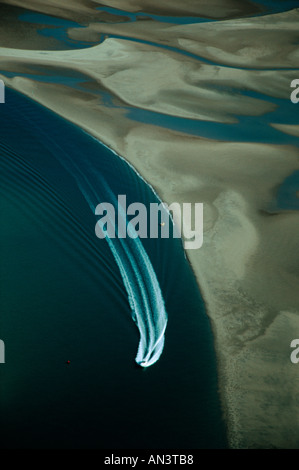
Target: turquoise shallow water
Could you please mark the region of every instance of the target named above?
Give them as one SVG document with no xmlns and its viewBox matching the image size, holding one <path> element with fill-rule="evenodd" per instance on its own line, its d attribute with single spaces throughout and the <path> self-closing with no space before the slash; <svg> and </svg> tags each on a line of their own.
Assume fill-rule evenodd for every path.
<svg viewBox="0 0 299 470">
<path fill-rule="evenodd" d="M 134 364 L 139 338 L 137 326 L 132 320 L 127 293 L 118 267 L 107 242 L 96 238 L 94 232 L 96 219 L 76 179 L 65 163 L 68 158 L 78 165 L 93 184 L 95 201 L 101 202 L 103 189 L 93 177 L 98 171 L 103 181 L 108 182 L 114 194 L 126 194 L 128 201 L 155 202 L 157 197 L 138 175 L 121 159 L 88 135 L 18 93 L 8 90 L 5 112 L 0 115 L 1 214 L 4 228 L 1 233 L 1 335 L 6 342 L 7 362 L 1 369 L 1 447 L 66 447 L 103 448 L 124 447 L 167 448 L 226 447 L 225 430 L 221 415 L 217 381 L 215 354 L 210 326 L 193 274 L 185 258 L 180 240 L 144 240 L 144 247 L 155 271 L 164 300 L 168 318 L 164 351 L 158 362 L 147 370 L 138 369 Z"/>
</svg>

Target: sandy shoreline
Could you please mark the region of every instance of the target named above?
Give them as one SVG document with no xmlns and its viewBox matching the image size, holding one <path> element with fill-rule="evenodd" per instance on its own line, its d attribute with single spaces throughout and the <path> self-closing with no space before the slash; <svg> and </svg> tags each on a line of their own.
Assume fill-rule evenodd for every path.
<svg viewBox="0 0 299 470">
<path fill-rule="evenodd" d="M 290 341 L 299 335 L 298 244 L 299 216 L 297 212 L 280 212 L 273 216 L 267 212 L 277 189 L 287 176 L 299 167 L 298 149 L 289 145 L 262 144 L 253 142 L 225 142 L 191 136 L 168 129 L 130 119 L 127 108 L 134 107 L 173 116 L 225 123 L 236 122 L 236 114 L 257 116 L 274 111 L 276 106 L 266 100 L 234 93 L 246 85 L 247 89 L 285 99 L 289 97 L 291 79 L 298 78 L 295 70 L 243 70 L 199 63 L 193 59 L 147 45 L 109 38 L 100 45 L 86 50 L 62 51 L 34 51 L 0 48 L 1 69 L 17 74 L 32 69 L 32 78 L 4 78 L 7 85 L 22 92 L 88 131 L 129 161 L 154 188 L 164 202 L 204 202 L 204 246 L 198 251 L 189 250 L 188 255 L 204 298 L 215 335 L 222 398 L 226 413 L 231 447 L 251 448 L 258 447 L 299 447 L 299 405 L 296 392 L 299 380 L 296 367 L 290 361 Z M 274 25 L 270 30 L 271 50 L 265 69 L 275 64 L 299 66 L 298 57 L 291 47 L 293 26 L 290 34 L 286 25 L 298 20 L 298 11 L 275 16 Z M 62 75 L 65 70 L 81 72 L 85 76 L 80 89 L 54 83 L 36 82 L 33 75 L 35 66 L 43 66 L 45 75 L 51 69 Z M 261 65 L 268 52 L 258 58 L 254 52 L 256 46 L 254 36 L 250 33 L 254 19 L 249 19 L 247 55 L 240 54 L 234 43 L 225 45 L 229 63 L 250 66 Z M 215 40 L 219 45 L 218 51 L 208 49 L 209 39 L 197 38 L 207 58 L 220 59 L 224 36 L 219 33 Z M 273 33 L 275 26 L 284 36 L 285 54 L 273 55 L 281 36 L 275 44 Z M 113 105 L 107 107 L 95 90 L 101 90 L 110 93 Z M 193 25 L 176 28 L 174 34 L 194 36 Z M 265 42 L 267 35 L 263 22 L 257 17 L 255 25 Z M 281 124 L 275 128 L 298 136 L 298 128 Z M 226 35 L 233 32 L 236 25 L 233 20 L 225 24 Z M 150 25 L 152 35 L 155 29 L 158 38 L 162 27 Z M 235 20 L 244 34 L 246 21 Z M 133 34 L 137 27 L 136 23 L 131 26 Z M 88 35 L 94 26 L 84 32 Z"/>
<path fill-rule="evenodd" d="M 242 68 L 255 68 L 263 70 L 294 67 L 294 62 L 298 61 L 297 34 L 297 28 L 299 17 L 299 10 L 293 10 L 273 15 L 215 22 L 179 25 L 153 21 L 139 21 L 133 23 L 111 24 L 90 23 L 87 28 L 71 28 L 69 32 L 70 37 L 77 40 L 98 40 L 100 34 L 115 35 L 149 41 L 154 41 L 158 44 L 175 47 L 183 51 L 191 53 L 217 63 Z M 279 34 L 279 48 L 277 42 L 277 34 Z"/>
<path fill-rule="evenodd" d="M 95 16 L 97 4 L 99 9 L 103 5 L 109 7 L 130 12 L 136 12 L 144 11 L 154 14 L 170 16 L 189 16 L 215 18 L 219 19 L 260 13 L 263 9 L 250 1 L 244 0 L 240 1 L 236 0 L 213 0 L 197 2 L 193 0 L 186 0 L 182 6 L 182 1 L 176 0 L 172 0 L 171 4 L 165 6 L 158 0 L 143 0 L 141 8 L 139 0 L 105 0 L 104 2 L 100 0 L 73 0 L 71 4 L 68 0 L 49 0 L 46 2 L 43 0 L 34 0 L 26 3 L 26 8 L 37 11 L 69 18 L 76 16 L 82 19 Z M 3 3 L 14 6 L 23 7 L 25 3 L 20 0 L 4 0 Z"/>
</svg>

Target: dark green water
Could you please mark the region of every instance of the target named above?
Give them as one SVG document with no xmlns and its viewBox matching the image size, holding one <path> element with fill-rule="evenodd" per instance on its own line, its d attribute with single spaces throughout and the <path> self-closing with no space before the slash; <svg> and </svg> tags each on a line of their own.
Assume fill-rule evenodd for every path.
<svg viewBox="0 0 299 470">
<path fill-rule="evenodd" d="M 94 233 L 96 219 L 72 175 L 62 163 L 65 154 L 82 166 L 89 178 L 98 172 L 111 186 L 115 194 L 126 194 L 129 201 L 139 201 L 147 204 L 157 201 L 156 196 L 125 162 L 77 128 L 21 95 L 8 89 L 6 102 L 0 113 L 1 219 L 0 253 L 1 259 L 0 305 L 1 309 L 0 334 L 6 345 L 6 364 L 0 367 L 0 447 L 5 448 L 218 448 L 227 446 L 219 399 L 216 364 L 211 330 L 194 277 L 178 240 L 147 240 L 144 245 L 156 273 L 165 301 L 168 319 L 164 352 L 156 364 L 145 370 L 136 367 L 134 361 L 140 335 L 132 319 L 126 291 L 118 268 L 106 241 L 97 239 Z M 98 203 L 103 195 L 102 189 L 98 187 Z"/>
</svg>

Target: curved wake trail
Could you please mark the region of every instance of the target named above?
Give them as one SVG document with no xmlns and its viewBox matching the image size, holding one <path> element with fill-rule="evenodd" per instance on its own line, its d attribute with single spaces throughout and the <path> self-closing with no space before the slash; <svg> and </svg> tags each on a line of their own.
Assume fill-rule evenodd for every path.
<svg viewBox="0 0 299 470">
<path fill-rule="evenodd" d="M 136 236 L 136 232 L 132 225 L 127 219 L 125 211 L 118 207 L 120 213 L 121 219 L 126 222 L 127 232 L 130 236 L 125 239 L 116 237 L 116 238 L 106 237 L 107 241 L 121 273 L 126 290 L 127 290 L 129 303 L 132 311 L 132 318 L 136 323 L 140 333 L 140 340 L 137 355 L 135 359 L 138 364 L 144 367 L 147 367 L 155 363 L 159 358 L 163 350 L 164 344 L 164 336 L 167 323 L 167 315 L 162 294 L 154 269 L 139 237 Z M 117 204 L 115 196 L 106 183 L 104 185 L 108 199 L 116 208 Z"/>
<path fill-rule="evenodd" d="M 147 367 L 155 363 L 161 356 L 164 345 L 164 336 L 167 323 L 167 315 L 161 290 L 154 269 L 141 241 L 132 225 L 127 219 L 126 212 L 119 207 L 121 217 L 125 222 L 129 236 L 124 239 L 116 236 L 115 238 L 105 237 L 120 271 L 128 296 L 133 318 L 139 330 L 140 340 L 135 361 L 143 367 Z M 118 219 L 117 204 L 117 198 L 102 175 L 97 174 L 98 186 L 101 190 L 100 194 L 91 182 L 81 166 L 72 164 L 69 154 L 62 162 L 72 174 L 94 214 L 95 206 L 92 202 L 93 196 L 98 198 L 98 202 L 103 201 L 112 203 L 115 209 L 116 220 Z"/>
<path fill-rule="evenodd" d="M 140 335 L 140 340 L 135 360 L 141 367 L 147 367 L 155 363 L 161 356 L 164 346 L 164 337 L 167 324 L 167 315 L 161 289 L 151 262 L 141 241 L 132 225 L 128 220 L 125 211 L 118 206 L 116 196 L 102 175 L 94 171 L 98 185 L 101 190 L 100 194 L 95 188 L 95 184 L 88 179 L 88 172 L 71 161 L 71 157 L 63 152 L 65 158 L 61 161 L 76 180 L 79 187 L 93 212 L 95 214 L 95 206 L 92 201 L 96 196 L 98 201 L 103 201 L 112 203 L 115 209 L 115 219 L 118 220 L 118 208 L 121 218 L 126 224 L 128 236 L 124 239 L 117 236 L 113 238 L 106 236 L 107 241 L 119 269 L 128 295 L 128 299 L 132 313 L 132 317 L 138 327 Z"/>
<path fill-rule="evenodd" d="M 26 112 L 22 111 L 18 105 L 18 112 L 23 126 L 25 121 L 30 124 L 30 129 L 34 128 L 36 132 L 35 137 L 41 141 L 70 174 L 72 175 L 93 213 L 97 205 L 102 202 L 111 203 L 115 209 L 116 220 L 118 220 L 118 208 L 120 212 L 120 216 L 127 228 L 128 236 L 124 239 L 117 236 L 114 238 L 106 237 L 110 249 L 117 264 L 127 292 L 129 304 L 132 312 L 132 317 L 138 327 L 140 338 L 137 354 L 135 360 L 141 367 L 148 367 L 155 363 L 161 356 L 164 345 L 164 336 L 167 323 L 167 315 L 161 289 L 154 269 L 146 251 L 132 224 L 129 222 L 125 211 L 117 205 L 117 198 L 115 193 L 111 188 L 106 179 L 104 173 L 94 166 L 89 156 L 88 151 L 84 152 L 78 142 L 68 141 L 62 132 L 57 134 L 58 125 L 46 127 L 38 119 L 33 109 L 26 108 Z M 81 131 L 84 135 L 97 142 L 98 146 L 102 145 L 113 154 L 117 155 L 96 139 Z"/>
</svg>

